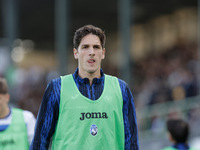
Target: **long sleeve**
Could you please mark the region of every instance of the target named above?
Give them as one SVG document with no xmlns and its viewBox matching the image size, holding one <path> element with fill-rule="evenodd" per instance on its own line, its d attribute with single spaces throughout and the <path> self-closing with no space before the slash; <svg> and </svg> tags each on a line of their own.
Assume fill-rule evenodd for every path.
<svg viewBox="0 0 200 150">
<path fill-rule="evenodd" d="M 53 134 L 54 133 L 58 118 L 59 113 L 60 93 L 61 79 L 59 78 L 52 80 L 48 85 L 45 91 L 42 102 L 40 108 L 37 118 L 35 129 L 35 132 L 32 143 L 30 147 L 30 150 L 47 150 L 49 146 L 51 138 Z"/>
<path fill-rule="evenodd" d="M 134 100 L 131 92 L 128 86 L 124 81 L 119 79 L 119 82 L 122 93 L 123 101 L 123 114 L 124 122 L 125 140 L 125 150 L 139 150 L 139 141 L 138 137 L 137 122 L 135 109 Z"/>
<path fill-rule="evenodd" d="M 52 135 L 54 134 L 55 128 L 56 127 L 59 113 L 60 97 L 61 84 L 61 80 L 59 77 L 58 79 L 52 80 L 48 85 L 43 98 L 38 115 L 36 123 L 35 132 L 35 134 L 31 145 L 30 150 L 44 150 L 48 149 Z M 128 86 L 125 82 L 119 79 L 119 82 L 122 93 L 123 99 L 123 116 L 124 120 L 125 138 L 125 149 L 128 150 L 139 150 L 138 134 L 137 129 L 137 124 L 136 115 L 133 96 L 132 95 Z M 102 93 L 104 86 L 104 75 L 102 69 L 101 72 L 101 78 L 95 78 L 91 87 L 87 78 L 81 79 L 78 75 L 78 68 L 73 75 L 74 80 L 77 86 L 77 87 L 81 93 L 82 94 L 92 100 L 97 100 L 100 96 Z"/>
</svg>

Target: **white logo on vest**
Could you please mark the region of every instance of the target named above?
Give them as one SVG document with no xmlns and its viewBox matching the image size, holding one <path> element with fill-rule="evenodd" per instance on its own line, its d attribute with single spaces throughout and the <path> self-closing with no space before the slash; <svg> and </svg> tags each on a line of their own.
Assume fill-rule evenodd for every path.
<svg viewBox="0 0 200 150">
<path fill-rule="evenodd" d="M 90 133 L 94 136 L 96 136 L 98 131 L 98 129 L 96 125 L 94 124 L 92 125 L 91 125 L 90 129 Z"/>
</svg>

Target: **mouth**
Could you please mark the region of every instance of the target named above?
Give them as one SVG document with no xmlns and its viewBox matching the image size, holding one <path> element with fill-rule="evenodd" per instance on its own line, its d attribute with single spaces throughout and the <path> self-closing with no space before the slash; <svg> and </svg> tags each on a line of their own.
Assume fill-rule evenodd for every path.
<svg viewBox="0 0 200 150">
<path fill-rule="evenodd" d="M 89 59 L 87 62 L 90 64 L 95 63 L 95 60 L 93 59 Z"/>
</svg>

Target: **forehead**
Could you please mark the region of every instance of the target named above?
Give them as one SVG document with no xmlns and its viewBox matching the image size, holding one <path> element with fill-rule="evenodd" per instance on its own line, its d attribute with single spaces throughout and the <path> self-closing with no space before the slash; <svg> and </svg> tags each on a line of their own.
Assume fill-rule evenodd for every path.
<svg viewBox="0 0 200 150">
<path fill-rule="evenodd" d="M 80 43 L 80 45 L 88 45 L 89 43 L 89 45 L 93 44 L 97 45 L 101 45 L 101 44 L 100 40 L 98 36 L 91 34 L 89 34 L 84 37 L 82 39 Z"/>
</svg>

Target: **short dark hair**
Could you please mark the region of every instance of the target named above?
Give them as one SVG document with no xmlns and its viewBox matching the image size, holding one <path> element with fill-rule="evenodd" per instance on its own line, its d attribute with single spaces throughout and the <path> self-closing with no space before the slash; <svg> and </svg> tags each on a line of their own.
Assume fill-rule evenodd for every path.
<svg viewBox="0 0 200 150">
<path fill-rule="evenodd" d="M 6 80 L 4 78 L 0 77 L 0 94 L 7 94 L 8 92 L 8 88 Z"/>
<path fill-rule="evenodd" d="M 187 122 L 181 119 L 169 119 L 167 122 L 167 129 L 173 138 L 176 142 L 177 143 L 183 143 L 187 142 L 188 137 L 189 133 L 189 126 Z"/>
<path fill-rule="evenodd" d="M 92 34 L 98 36 L 100 40 L 102 48 L 105 48 L 105 44 L 106 38 L 105 33 L 98 27 L 96 27 L 92 25 L 86 25 L 82 27 L 75 31 L 73 42 L 74 48 L 78 49 L 78 45 L 79 46 L 82 39 L 84 37 L 89 34 Z"/>
</svg>

